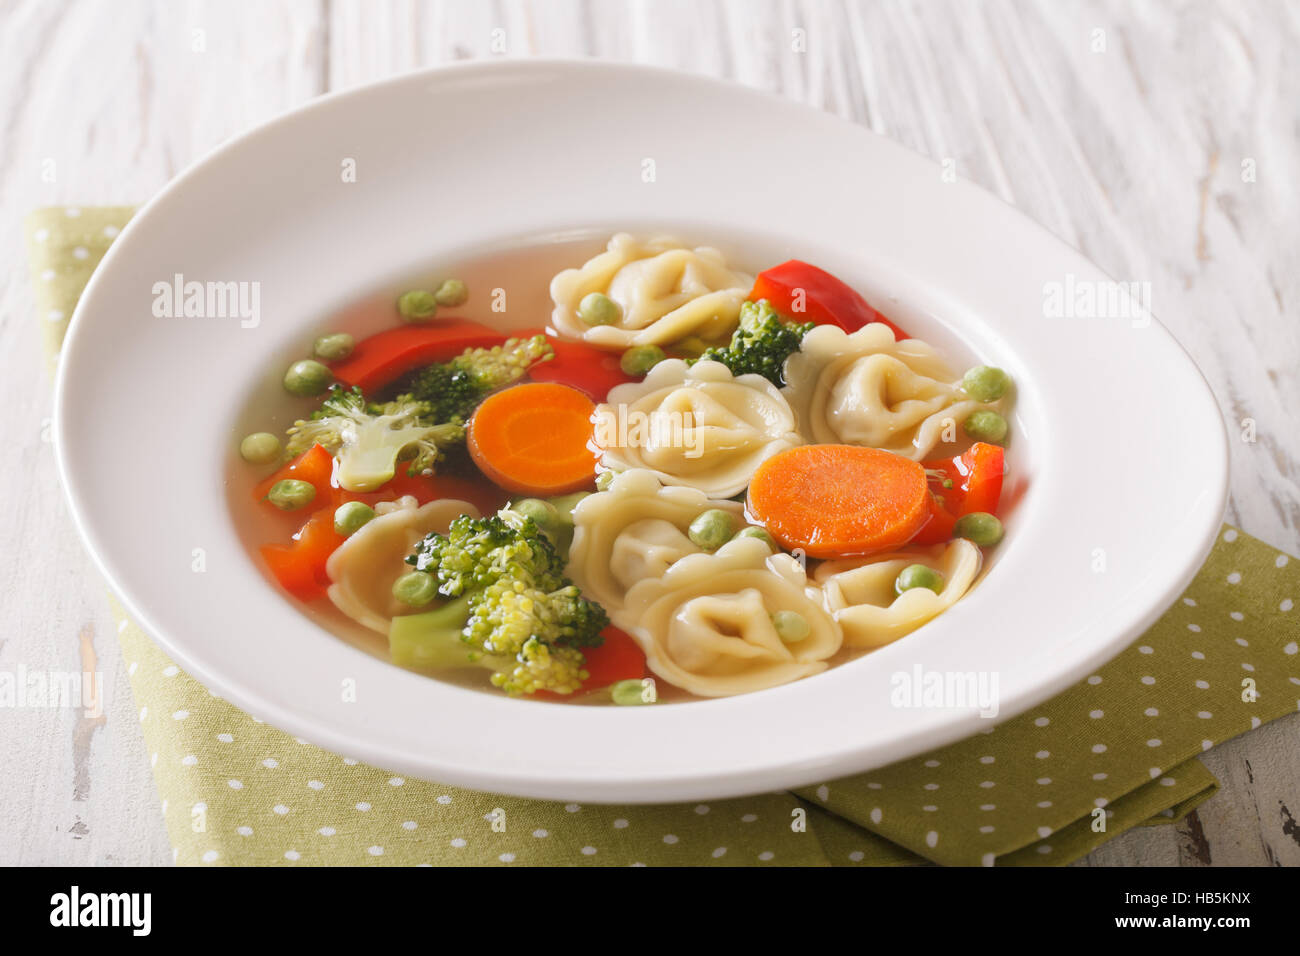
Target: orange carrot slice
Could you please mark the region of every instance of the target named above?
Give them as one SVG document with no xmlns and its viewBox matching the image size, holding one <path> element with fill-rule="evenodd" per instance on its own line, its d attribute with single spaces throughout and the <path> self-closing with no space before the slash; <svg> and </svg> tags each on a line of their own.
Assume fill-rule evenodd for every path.
<svg viewBox="0 0 1300 956">
<path fill-rule="evenodd" d="M 582 490 L 594 484 L 596 456 L 592 449 L 594 402 L 583 393 L 567 386 L 551 383 L 530 383 L 513 386 L 484 399 L 468 424 L 467 444 L 472 458 L 486 477 L 505 489 L 522 495 L 549 496 Z"/>
<path fill-rule="evenodd" d="M 778 453 L 759 466 L 748 489 L 749 514 L 787 549 L 801 548 L 811 558 L 834 558 L 858 556 L 895 548 L 905 543 L 922 527 L 928 516 L 926 474 L 921 464 L 891 453 L 866 447 L 842 445 L 804 445 Z"/>
</svg>

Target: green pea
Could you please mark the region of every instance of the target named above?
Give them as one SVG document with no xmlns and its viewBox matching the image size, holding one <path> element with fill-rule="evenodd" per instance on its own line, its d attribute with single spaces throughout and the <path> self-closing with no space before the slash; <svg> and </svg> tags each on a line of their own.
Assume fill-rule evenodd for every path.
<svg viewBox="0 0 1300 956">
<path fill-rule="evenodd" d="M 278 460 L 281 455 L 281 445 L 279 440 L 275 435 L 265 432 L 249 434 L 241 442 L 239 448 L 241 457 L 246 461 L 253 464 L 268 464 Z"/>
<path fill-rule="evenodd" d="M 315 499 L 316 489 L 310 482 L 294 479 L 284 479 L 276 482 L 270 489 L 266 497 L 271 504 L 280 509 L 288 511 L 297 510 L 308 505 Z"/>
<path fill-rule="evenodd" d="M 581 321 L 588 326 L 610 325 L 616 323 L 620 319 L 622 311 L 619 305 L 603 293 L 593 292 L 585 296 L 581 301 L 578 308 L 578 314 Z"/>
<path fill-rule="evenodd" d="M 353 351 L 355 344 L 354 338 L 350 335 L 345 333 L 338 333 L 318 337 L 313 344 L 313 355 L 318 358 L 329 361 L 334 361 L 344 359 Z"/>
<path fill-rule="evenodd" d="M 371 507 L 360 501 L 349 501 L 337 508 L 334 515 L 334 530 L 341 536 L 348 537 L 366 524 L 375 517 L 375 512 Z"/>
<path fill-rule="evenodd" d="M 556 509 L 561 520 L 568 524 L 573 524 L 573 512 L 579 503 L 592 493 L 587 491 L 581 491 L 560 496 L 548 499 L 549 503 Z"/>
<path fill-rule="evenodd" d="M 458 279 L 447 279 L 441 283 L 433 295 L 438 306 L 451 307 L 456 307 L 464 304 L 468 298 L 468 291 L 464 282 Z"/>
<path fill-rule="evenodd" d="M 962 380 L 962 386 L 969 396 L 979 402 L 992 402 L 1002 397 L 1010 386 L 1010 379 L 1006 372 L 999 368 L 988 366 L 978 366 L 968 370 Z"/>
<path fill-rule="evenodd" d="M 400 296 L 397 303 L 398 310 L 401 316 L 408 321 L 415 322 L 433 318 L 436 313 L 438 304 L 435 293 L 424 290 L 411 290 Z"/>
<path fill-rule="evenodd" d="M 955 537 L 965 538 L 980 547 L 992 547 L 1000 542 L 1004 534 L 1002 522 L 993 514 L 982 512 L 973 512 L 958 519 L 954 527 Z"/>
<path fill-rule="evenodd" d="M 737 538 L 757 538 L 764 541 L 772 551 L 777 552 L 779 548 L 771 534 L 763 528 L 755 526 L 747 526 L 738 532 L 735 536 Z"/>
<path fill-rule="evenodd" d="M 633 346 L 626 350 L 620 360 L 620 367 L 625 374 L 632 376 L 642 376 L 648 373 L 653 367 L 666 358 L 664 350 L 657 345 Z"/>
<path fill-rule="evenodd" d="M 921 564 L 913 564 L 903 569 L 898 576 L 895 583 L 895 592 L 900 595 L 906 591 L 915 588 L 925 588 L 939 594 L 944 585 L 943 576 L 928 566 Z"/>
<path fill-rule="evenodd" d="M 710 509 L 697 516 L 691 523 L 688 530 L 688 538 L 698 546 L 707 551 L 715 551 L 730 539 L 735 531 L 735 520 L 731 514 L 721 509 Z"/>
<path fill-rule="evenodd" d="M 607 470 L 599 473 L 596 478 L 596 487 L 599 492 L 607 491 L 618 473 L 612 470 Z"/>
<path fill-rule="evenodd" d="M 414 571 L 403 575 L 394 582 L 392 589 L 393 596 L 399 601 L 411 607 L 422 607 L 430 603 L 437 596 L 437 581 L 431 574 L 421 571 Z"/>
<path fill-rule="evenodd" d="M 981 409 L 974 412 L 967 417 L 963 424 L 963 428 L 968 436 L 979 441 L 998 443 L 1002 442 L 1006 437 L 1008 432 L 1008 424 L 1004 418 L 996 412 L 985 409 Z"/>
<path fill-rule="evenodd" d="M 655 702 L 654 684 L 640 679 L 626 679 L 615 683 L 610 687 L 613 703 L 623 706 L 635 706 Z"/>
<path fill-rule="evenodd" d="M 811 627 L 807 619 L 802 615 L 796 612 L 787 610 L 779 610 L 771 616 L 777 635 L 783 643 L 796 643 L 808 637 L 811 632 Z"/>
<path fill-rule="evenodd" d="M 305 359 L 292 364 L 286 372 L 283 381 L 284 388 L 292 394 L 300 396 L 313 396 L 324 392 L 333 381 L 333 375 L 327 367 L 314 359 Z"/>
</svg>

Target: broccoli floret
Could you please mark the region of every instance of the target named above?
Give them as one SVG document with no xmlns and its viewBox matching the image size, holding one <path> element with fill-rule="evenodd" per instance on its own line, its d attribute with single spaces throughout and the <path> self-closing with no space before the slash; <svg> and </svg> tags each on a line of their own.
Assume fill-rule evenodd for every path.
<svg viewBox="0 0 1300 956">
<path fill-rule="evenodd" d="M 385 403 L 368 403 L 359 388 L 346 389 L 334 384 L 320 407 L 310 418 L 297 421 L 288 431 L 287 451 L 297 455 L 319 442 L 338 458 L 338 483 L 349 491 L 364 492 L 374 490 L 394 477 L 399 459 L 407 463 L 408 473 L 414 474 L 432 471 L 443 456 L 443 447 L 463 442 L 465 434 L 464 422 L 459 418 L 440 419 L 429 404 L 405 394 Z"/>
<path fill-rule="evenodd" d="M 779 387 L 784 385 L 783 366 L 788 356 L 799 350 L 802 338 L 816 323 L 791 323 L 783 321 L 766 299 L 755 302 L 746 302 L 741 306 L 739 326 L 726 348 L 713 347 L 704 351 L 698 360 L 715 360 L 725 365 L 737 376 L 748 373 L 760 374 Z"/>
<path fill-rule="evenodd" d="M 503 345 L 490 348 L 470 348 L 449 362 L 429 365 L 411 374 L 400 384 L 400 390 L 430 404 L 433 416 L 439 420 L 466 419 L 486 395 L 518 380 L 534 365 L 552 358 L 555 352 L 544 334 L 523 339 L 509 339 Z"/>
<path fill-rule="evenodd" d="M 585 599 L 576 585 L 563 576 L 564 561 L 533 519 L 505 509 L 484 519 L 463 516 L 453 521 L 445 535 L 431 534 L 421 541 L 407 562 L 437 578 L 441 594 L 453 600 L 435 611 L 395 618 L 390 640 L 395 657 L 421 666 L 449 666 L 447 660 L 493 669 L 492 683 L 513 696 L 543 690 L 572 694 L 586 678 L 582 647 L 599 646 L 609 619 L 601 606 Z M 456 644 L 447 636 L 454 631 Z"/>
</svg>

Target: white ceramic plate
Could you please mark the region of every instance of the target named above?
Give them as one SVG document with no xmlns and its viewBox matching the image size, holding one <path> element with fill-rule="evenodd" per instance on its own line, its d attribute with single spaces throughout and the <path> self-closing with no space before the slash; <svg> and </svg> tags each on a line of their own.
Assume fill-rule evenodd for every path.
<svg viewBox="0 0 1300 956">
<path fill-rule="evenodd" d="M 925 672 L 996 674 L 1000 721 L 1067 687 L 1119 651 L 1179 595 L 1208 549 L 1219 524 L 1227 488 L 1226 438 L 1215 402 L 1196 368 L 1158 322 L 1045 316 L 1045 283 L 1105 283 L 1108 278 L 1063 243 L 980 189 L 943 181 L 938 165 L 831 116 L 736 86 L 648 68 L 529 60 L 469 65 L 411 75 L 320 100 L 232 142 L 176 180 L 124 229 L 86 291 L 70 328 L 57 389 L 57 455 L 78 525 L 110 583 L 142 626 L 187 671 L 250 714 L 326 748 L 396 772 L 489 791 L 593 801 L 664 801 L 717 797 L 817 782 L 906 758 L 993 725 L 969 708 L 902 708 L 891 705 L 891 674 Z M 1013 445 L 1015 503 L 1006 538 L 982 584 L 943 617 L 886 649 L 808 680 L 734 699 L 640 708 L 549 707 L 466 690 L 403 671 L 322 629 L 274 588 L 246 549 L 233 501 L 251 480 L 234 455 L 251 396 L 276 404 L 275 373 L 347 304 L 439 263 L 522 239 L 561 238 L 659 226 L 724 245 L 758 269 L 795 255 L 836 271 L 918 336 L 1008 369 L 1019 385 Z M 260 282 L 260 324 L 244 329 L 236 318 L 155 318 L 153 285 L 179 274 L 188 279 Z M 343 680 L 355 681 L 356 702 L 343 702 Z"/>
</svg>

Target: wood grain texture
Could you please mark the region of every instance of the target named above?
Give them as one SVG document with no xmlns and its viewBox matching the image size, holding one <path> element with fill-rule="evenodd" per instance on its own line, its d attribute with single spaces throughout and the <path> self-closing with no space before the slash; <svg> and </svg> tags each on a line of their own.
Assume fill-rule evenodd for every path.
<svg viewBox="0 0 1300 956">
<path fill-rule="evenodd" d="M 893 2 L 761 0 L 551 0 L 192 2 L 6 0 L 0 8 L 0 149 L 8 173 L 0 182 L 0 251 L 9 267 L 0 276 L 0 357 L 20 415 L 4 429 L 8 454 L 0 491 L 10 506 L 0 558 L 4 598 L 0 666 L 76 670 L 89 652 L 105 675 L 106 721 L 89 726 L 73 712 L 5 710 L 0 724 L 0 863 L 161 863 L 171 859 L 126 677 L 99 579 L 72 528 L 58 485 L 48 438 L 49 388 L 42 371 L 18 221 L 36 205 L 141 202 L 217 143 L 320 94 L 449 60 L 505 56 L 588 56 L 655 64 L 741 81 L 843 116 L 943 162 L 1041 222 L 1117 278 L 1151 282 L 1153 309 L 1200 366 L 1218 397 L 1232 440 L 1232 521 L 1275 546 L 1300 554 L 1300 312 L 1300 195 L 1300 74 L 1286 56 L 1300 46 L 1300 6 L 1286 2 Z M 1087 864 L 1300 864 L 1300 714 L 1217 747 L 1204 758 L 1224 789 L 1183 823 L 1125 833 L 1090 856 Z M 1137 419 L 1107 427 L 1159 428 Z M 1255 442 L 1241 440 L 1245 419 L 1253 423 Z"/>
</svg>

